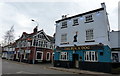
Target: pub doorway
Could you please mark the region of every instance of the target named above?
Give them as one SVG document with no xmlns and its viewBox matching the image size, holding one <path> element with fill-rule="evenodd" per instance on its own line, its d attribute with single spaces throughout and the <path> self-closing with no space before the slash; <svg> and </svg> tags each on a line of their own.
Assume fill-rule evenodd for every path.
<svg viewBox="0 0 120 76">
<path fill-rule="evenodd" d="M 79 56 L 78 54 L 73 54 L 73 63 L 75 68 L 79 68 L 79 58 L 78 60 Z"/>
</svg>

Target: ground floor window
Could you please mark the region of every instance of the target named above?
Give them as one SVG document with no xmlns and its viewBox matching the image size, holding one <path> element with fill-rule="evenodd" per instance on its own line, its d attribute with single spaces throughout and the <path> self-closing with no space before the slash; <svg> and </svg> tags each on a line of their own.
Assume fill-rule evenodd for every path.
<svg viewBox="0 0 120 76">
<path fill-rule="evenodd" d="M 50 59 L 50 52 L 47 52 L 46 55 L 46 60 L 49 61 Z"/>
<path fill-rule="evenodd" d="M 36 51 L 36 60 L 43 60 L 43 52 L 39 51 Z"/>
<path fill-rule="evenodd" d="M 60 55 L 60 60 L 68 60 L 68 52 L 61 52 Z"/>
<path fill-rule="evenodd" d="M 112 53 L 112 62 L 119 62 L 119 60 L 118 53 Z"/>
<path fill-rule="evenodd" d="M 84 53 L 85 61 L 91 61 L 95 62 L 98 61 L 98 56 L 96 51 L 85 51 Z"/>
</svg>

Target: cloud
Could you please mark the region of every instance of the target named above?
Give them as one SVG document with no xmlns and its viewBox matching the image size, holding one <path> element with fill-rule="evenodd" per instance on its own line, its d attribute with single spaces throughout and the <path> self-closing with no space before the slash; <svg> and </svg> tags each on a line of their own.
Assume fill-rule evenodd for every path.
<svg viewBox="0 0 120 76">
<path fill-rule="evenodd" d="M 32 19 L 36 20 L 39 24 L 39 30 L 43 28 L 47 35 L 48 34 L 52 36 L 55 32 L 55 21 L 61 19 L 61 16 L 65 14 L 70 14 L 67 16 L 71 16 L 82 13 L 99 8 L 101 7 L 100 3 L 104 2 L 104 0 L 90 0 L 92 1 L 86 0 L 75 0 L 65 2 L 63 1 L 58 0 L 60 1 L 46 2 L 13 2 L 8 2 L 0 3 L 0 27 L 3 27 L 1 28 L 0 29 L 0 40 L 2 40 L 2 37 L 6 30 L 7 30 L 13 25 L 14 25 L 16 40 L 20 34 L 21 35 L 23 31 L 30 33 L 31 33 L 33 28 L 36 26 L 36 23 L 31 21 L 31 19 Z M 117 25 L 116 12 L 118 2 L 117 1 L 119 0 L 116 0 L 116 2 L 113 0 L 105 0 L 106 5 L 107 9 L 107 11 L 109 14 L 110 24 L 112 29 L 116 29 Z"/>
</svg>

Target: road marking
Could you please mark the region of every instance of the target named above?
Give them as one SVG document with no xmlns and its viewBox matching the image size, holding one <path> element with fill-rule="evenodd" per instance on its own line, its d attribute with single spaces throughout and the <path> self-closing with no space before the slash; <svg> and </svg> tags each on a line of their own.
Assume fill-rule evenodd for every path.
<svg viewBox="0 0 120 76">
<path fill-rule="evenodd" d="M 16 72 L 18 74 L 36 74 L 34 73 L 22 71 Z"/>
</svg>

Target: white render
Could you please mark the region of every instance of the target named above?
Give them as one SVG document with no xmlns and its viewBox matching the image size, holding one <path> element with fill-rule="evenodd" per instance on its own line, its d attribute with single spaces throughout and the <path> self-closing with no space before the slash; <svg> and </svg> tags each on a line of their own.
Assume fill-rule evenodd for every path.
<svg viewBox="0 0 120 76">
<path fill-rule="evenodd" d="M 111 48 L 118 48 L 119 47 L 120 49 L 120 44 L 118 46 L 118 43 L 120 43 L 120 39 L 118 36 L 120 36 L 120 31 L 113 31 L 111 32 L 110 33 L 110 44 Z"/>
<path fill-rule="evenodd" d="M 56 23 L 56 31 L 55 42 L 55 46 L 63 47 L 68 46 L 74 46 L 74 42 L 73 41 L 75 33 L 78 32 L 77 42 L 76 44 L 77 46 L 84 45 L 93 45 L 101 43 L 105 45 L 111 46 L 110 45 L 108 38 L 110 36 L 108 36 L 110 28 L 109 25 L 108 18 L 106 10 L 105 4 L 100 4 L 103 6 L 101 7 L 105 9 L 97 12 L 95 12 L 83 15 L 81 16 L 83 17 L 78 17 L 80 16 L 73 18 L 65 20 L 67 21 L 67 28 L 62 28 L 61 30 L 62 22 L 61 20 L 59 23 Z M 86 30 L 88 30 L 89 29 L 93 29 L 94 38 L 95 42 L 85 42 L 86 40 Z M 61 45 L 61 34 L 64 34 L 67 33 L 67 42 L 69 42 L 69 44 L 67 44 Z M 87 16 L 88 15 L 92 15 L 93 17 L 94 22 L 86 23 L 85 22 L 85 16 Z M 73 26 L 72 27 L 73 23 L 73 19 L 75 19 L 78 18 L 78 21 L 79 25 Z"/>
</svg>

